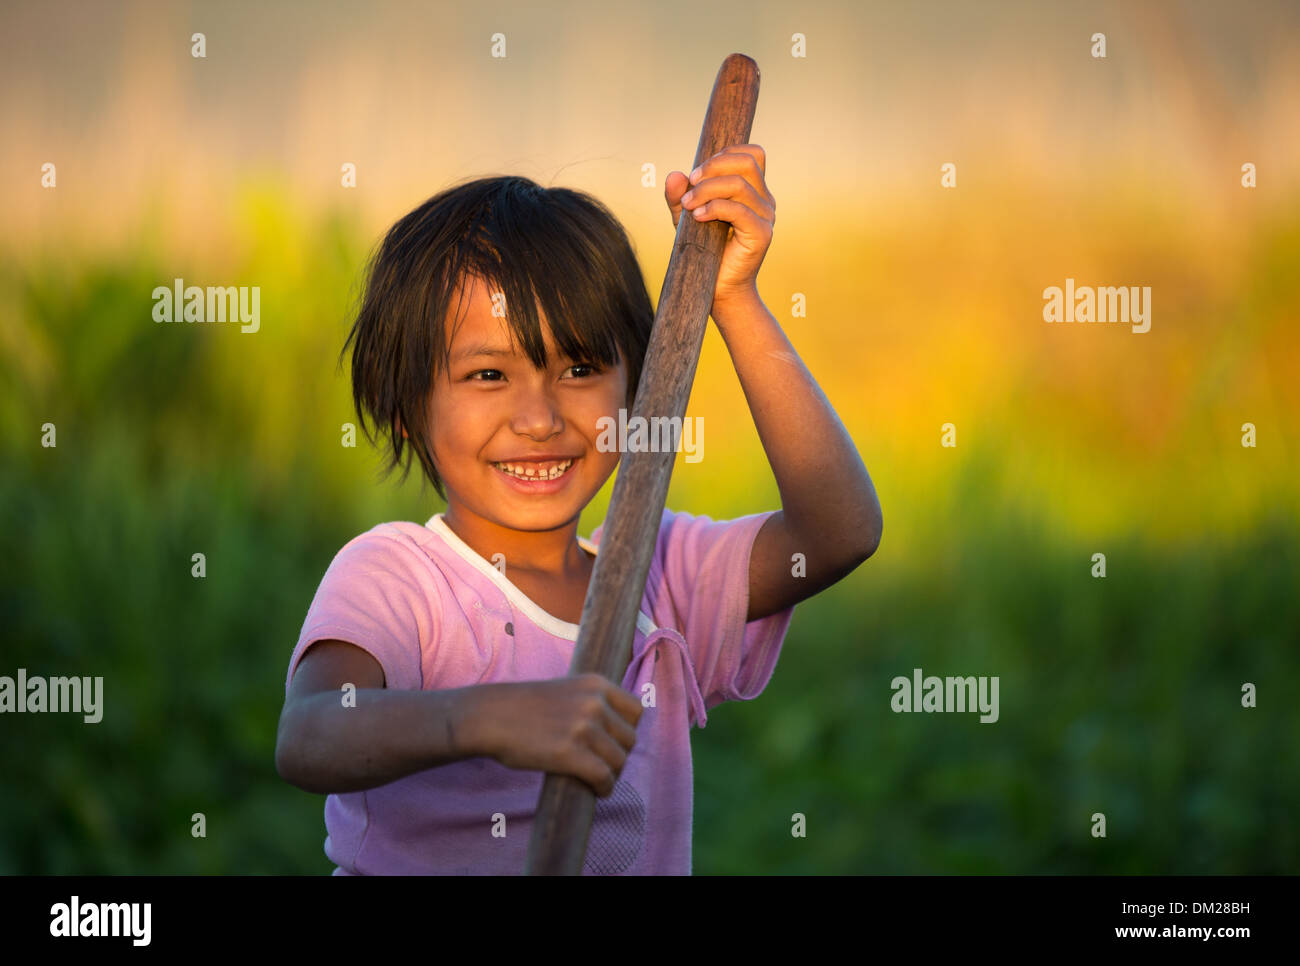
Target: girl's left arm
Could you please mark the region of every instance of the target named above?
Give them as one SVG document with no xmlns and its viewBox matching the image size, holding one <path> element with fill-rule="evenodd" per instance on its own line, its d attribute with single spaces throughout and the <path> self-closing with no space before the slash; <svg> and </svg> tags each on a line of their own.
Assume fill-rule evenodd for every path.
<svg viewBox="0 0 1300 966">
<path fill-rule="evenodd" d="M 748 621 L 774 613 L 807 598 L 842 579 L 874 553 L 882 536 L 882 513 L 872 480 L 846 428 L 773 316 L 755 293 L 750 301 L 714 305 L 715 318 L 734 363 L 781 496 L 782 509 L 767 520 L 755 538 L 750 560 Z M 793 577 L 794 553 L 802 554 L 806 564 L 806 576 Z"/>
<path fill-rule="evenodd" d="M 882 514 L 874 486 L 856 447 L 830 403 L 757 293 L 756 276 L 772 237 L 776 204 L 765 182 L 765 151 L 756 144 L 731 146 L 702 163 L 690 176 L 672 171 L 665 182 L 665 197 L 676 224 L 684 209 L 700 220 L 721 219 L 732 226 L 719 270 L 711 314 L 729 350 L 779 490 L 783 507 L 763 524 L 754 541 L 749 567 L 749 621 L 775 613 L 815 594 L 843 578 L 873 554 L 882 536 Z M 793 576 L 795 553 L 804 556 L 805 576 Z"/>
</svg>

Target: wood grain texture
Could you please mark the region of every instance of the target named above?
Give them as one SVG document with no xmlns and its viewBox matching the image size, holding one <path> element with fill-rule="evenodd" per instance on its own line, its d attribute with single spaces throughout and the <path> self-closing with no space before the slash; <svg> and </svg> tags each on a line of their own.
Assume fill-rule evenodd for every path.
<svg viewBox="0 0 1300 966">
<path fill-rule="evenodd" d="M 594 671 L 617 683 L 622 682 L 630 660 L 636 622 L 676 455 L 672 452 L 627 452 L 622 455 L 584 607 L 570 675 Z M 692 386 L 729 225 L 722 220 L 699 222 L 682 210 L 629 423 L 637 417 L 677 417 L 680 426 Z M 548 773 L 539 799 L 525 869 L 526 874 L 580 874 L 596 805 L 595 792 L 579 778 Z M 759 69 L 753 59 L 735 52 L 725 59 L 715 79 L 692 168 L 728 146 L 749 142 L 759 86 Z"/>
</svg>

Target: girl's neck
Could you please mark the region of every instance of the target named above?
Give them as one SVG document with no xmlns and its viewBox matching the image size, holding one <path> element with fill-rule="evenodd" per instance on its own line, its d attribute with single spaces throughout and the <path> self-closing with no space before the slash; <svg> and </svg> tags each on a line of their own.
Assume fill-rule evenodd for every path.
<svg viewBox="0 0 1300 966">
<path fill-rule="evenodd" d="M 495 565 L 504 562 L 507 575 L 513 570 L 563 579 L 589 575 L 594 557 L 582 548 L 577 541 L 578 518 L 573 519 L 554 529 L 529 531 L 511 528 L 450 505 L 442 518 L 451 531 L 485 560 Z"/>
</svg>

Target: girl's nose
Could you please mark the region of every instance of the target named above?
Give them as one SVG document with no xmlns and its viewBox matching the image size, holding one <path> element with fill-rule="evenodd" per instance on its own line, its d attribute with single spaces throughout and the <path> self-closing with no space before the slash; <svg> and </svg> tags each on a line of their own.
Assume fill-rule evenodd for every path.
<svg viewBox="0 0 1300 966">
<path fill-rule="evenodd" d="M 530 390 L 519 394 L 515 401 L 516 405 L 511 420 L 511 428 L 517 434 L 530 436 L 540 441 L 552 437 L 563 429 L 563 420 L 555 401 L 548 392 Z"/>
</svg>

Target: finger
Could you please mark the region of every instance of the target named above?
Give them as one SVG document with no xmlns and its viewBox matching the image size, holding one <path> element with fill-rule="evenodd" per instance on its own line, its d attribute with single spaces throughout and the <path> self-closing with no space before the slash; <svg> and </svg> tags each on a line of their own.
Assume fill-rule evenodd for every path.
<svg viewBox="0 0 1300 966">
<path fill-rule="evenodd" d="M 704 177 L 710 176 L 707 169 L 711 168 L 716 172 L 731 172 L 741 166 L 751 164 L 761 174 L 765 173 L 765 151 L 761 146 L 754 144 L 736 144 L 723 149 L 701 163 L 689 176 L 693 185 Z M 699 178 L 695 173 L 700 172 Z"/>
<path fill-rule="evenodd" d="M 765 168 L 766 156 L 765 151 L 760 145 L 747 143 L 733 146 L 727 149 L 729 153 L 742 153 L 749 154 L 754 160 L 760 172 L 765 174 Z"/>
<path fill-rule="evenodd" d="M 607 700 L 613 708 L 624 719 L 631 723 L 635 724 L 644 710 L 640 700 L 634 695 L 618 687 L 611 687 L 607 694 Z"/>
<path fill-rule="evenodd" d="M 582 692 L 598 696 L 604 695 L 607 690 L 615 686 L 608 678 L 596 672 L 585 672 L 572 679 L 560 679 L 561 681 L 576 680 L 580 684 Z"/>
<path fill-rule="evenodd" d="M 587 743 L 590 750 L 617 776 L 621 771 L 626 761 L 628 753 L 617 741 L 601 729 L 596 729 L 589 737 Z"/>
<path fill-rule="evenodd" d="M 694 211 L 713 199 L 728 199 L 741 202 L 759 213 L 769 221 L 774 221 L 775 210 L 765 194 L 760 194 L 751 183 L 740 175 L 727 175 L 712 178 L 693 188 L 682 196 L 682 206 L 689 211 Z"/>
<path fill-rule="evenodd" d="M 692 171 L 689 179 L 692 185 L 698 185 L 706 179 L 727 174 L 739 174 L 754 187 L 755 191 L 774 207 L 775 201 L 765 183 L 765 152 L 761 146 L 752 144 L 743 144 L 730 147 L 706 160 Z"/>
<path fill-rule="evenodd" d="M 726 222 L 733 226 L 737 232 L 748 235 L 762 236 L 771 232 L 771 220 L 747 205 L 731 199 L 718 198 L 692 209 L 690 214 L 698 221 L 718 220 Z"/>
<path fill-rule="evenodd" d="M 690 188 L 690 184 L 685 174 L 680 171 L 671 171 L 665 179 L 665 199 L 673 219 L 674 226 L 677 225 L 682 210 L 681 199 L 682 195 Z"/>
<path fill-rule="evenodd" d="M 606 730 L 620 745 L 626 752 L 630 752 L 636 741 L 636 727 L 619 714 L 611 710 L 605 720 Z"/>
<path fill-rule="evenodd" d="M 670 204 L 676 204 L 684 192 L 691 187 L 690 183 L 685 173 L 675 170 L 670 172 L 665 179 L 665 195 Z"/>
<path fill-rule="evenodd" d="M 606 797 L 611 794 L 617 779 L 617 775 L 601 757 L 593 754 L 588 754 L 583 756 L 580 762 L 573 768 L 572 775 L 587 784 L 598 797 Z"/>
</svg>

